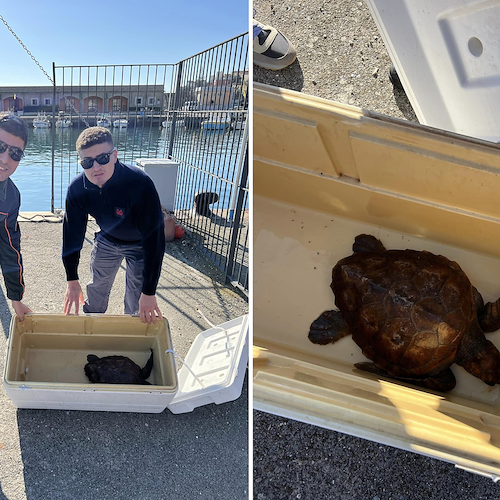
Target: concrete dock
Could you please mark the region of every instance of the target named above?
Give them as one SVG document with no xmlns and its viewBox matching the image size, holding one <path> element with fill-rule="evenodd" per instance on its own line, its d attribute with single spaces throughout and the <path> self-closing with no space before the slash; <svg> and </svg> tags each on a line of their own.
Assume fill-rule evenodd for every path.
<svg viewBox="0 0 500 500">
<path fill-rule="evenodd" d="M 195 409 L 192 413 L 174 415 L 168 409 L 158 414 L 44 410 L 17 410 L 8 398 L 2 385 L 0 389 L 0 500 L 113 499 L 187 499 L 240 500 L 248 497 L 248 395 L 245 382 L 242 395 L 236 401 L 218 405 L 213 404 Z M 222 273 L 198 250 L 187 240 L 175 240 L 167 244 L 157 296 L 161 311 L 169 321 L 175 350 L 181 357 L 185 356 L 196 335 L 210 327 L 196 311 L 197 306 L 213 324 L 218 324 L 248 312 L 248 302 L 233 289 L 226 286 Z M 22 252 L 24 261 L 26 292 L 23 301 L 37 313 L 62 313 L 66 283 L 61 258 L 62 224 L 54 217 L 34 217 L 32 213 L 23 216 L 42 222 L 20 222 Z M 0 369 L 3 373 L 12 310 L 1 278 L 0 288 Z M 123 314 L 123 305 L 125 268 L 119 270 L 111 295 L 108 313 Z M 88 282 L 91 244 L 97 225 L 89 223 L 80 266 L 80 280 L 83 285 Z"/>
</svg>

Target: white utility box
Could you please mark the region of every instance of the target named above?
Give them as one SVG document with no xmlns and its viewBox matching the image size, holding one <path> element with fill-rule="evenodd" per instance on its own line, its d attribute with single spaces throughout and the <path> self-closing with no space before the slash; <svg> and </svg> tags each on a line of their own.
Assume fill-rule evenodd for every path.
<svg viewBox="0 0 500 500">
<path fill-rule="evenodd" d="M 175 199 L 176 186 L 179 163 L 165 158 L 140 158 L 136 160 L 136 165 L 144 170 L 150 177 L 152 179 L 160 198 L 161 203 L 168 211 L 173 212 Z"/>
</svg>

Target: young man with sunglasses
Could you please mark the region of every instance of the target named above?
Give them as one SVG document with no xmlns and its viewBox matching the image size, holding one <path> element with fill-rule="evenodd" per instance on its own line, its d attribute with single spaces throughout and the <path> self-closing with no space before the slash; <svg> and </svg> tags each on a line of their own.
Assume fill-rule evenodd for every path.
<svg viewBox="0 0 500 500">
<path fill-rule="evenodd" d="M 89 127 L 78 136 L 76 145 L 83 171 L 69 185 L 66 198 L 66 209 L 63 226 L 63 261 L 67 277 L 67 288 L 64 304 L 64 313 L 69 314 L 74 306 L 75 314 L 79 313 L 79 304 L 83 304 L 83 312 L 88 313 L 104 313 L 107 309 L 110 291 L 117 272 L 124 258 L 126 262 L 125 314 L 139 314 L 143 322 L 156 323 L 156 317 L 162 318 L 155 295 L 165 249 L 164 221 L 158 194 L 152 181 L 142 170 L 122 163 L 118 160 L 110 132 L 104 127 Z M 95 218 L 100 230 L 95 236 L 91 256 L 91 280 L 87 286 L 87 300 L 84 301 L 77 270 L 86 230 L 88 214 Z"/>
<path fill-rule="evenodd" d="M 20 321 L 24 320 L 25 314 L 33 311 L 21 302 L 24 294 L 24 288 L 23 266 L 20 245 L 21 234 L 17 221 L 20 205 L 20 192 L 10 178 L 16 170 L 23 156 L 27 141 L 28 130 L 25 124 L 17 116 L 4 111 L 0 116 L 0 264 L 7 292 L 7 297 L 11 300 L 12 306 Z"/>
</svg>

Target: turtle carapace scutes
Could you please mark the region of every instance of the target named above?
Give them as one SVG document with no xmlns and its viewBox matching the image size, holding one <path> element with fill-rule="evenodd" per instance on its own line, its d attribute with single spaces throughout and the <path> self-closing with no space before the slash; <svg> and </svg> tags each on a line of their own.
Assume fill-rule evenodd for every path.
<svg viewBox="0 0 500 500">
<path fill-rule="evenodd" d="M 151 350 L 151 355 L 143 369 L 135 363 L 130 358 L 123 356 L 108 356 L 100 358 L 98 356 L 91 354 L 87 356 L 88 363 L 84 366 L 85 373 L 91 383 L 118 384 L 152 385 L 145 380 L 150 376 L 153 365 L 153 350 Z"/>
<path fill-rule="evenodd" d="M 500 300 L 485 305 L 480 294 L 473 286 L 458 264 L 442 256 L 425 251 L 405 250 L 386 250 L 380 241 L 373 236 L 362 234 L 355 238 L 352 255 L 339 261 L 333 269 L 331 287 L 335 296 L 335 303 L 339 310 L 326 311 L 310 325 L 309 339 L 316 344 L 332 343 L 350 334 L 365 356 L 374 363 L 356 363 L 357 368 L 431 389 L 446 391 L 453 389 L 456 381 L 450 367 L 454 362 L 490 386 L 500 383 L 500 352 L 483 334 L 500 329 Z"/>
</svg>

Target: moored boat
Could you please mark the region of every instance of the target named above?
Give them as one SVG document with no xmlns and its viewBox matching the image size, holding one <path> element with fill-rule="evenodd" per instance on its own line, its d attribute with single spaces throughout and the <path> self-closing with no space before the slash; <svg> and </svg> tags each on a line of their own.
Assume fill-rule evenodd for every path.
<svg viewBox="0 0 500 500">
<path fill-rule="evenodd" d="M 48 128 L 52 125 L 49 119 L 46 115 L 45 112 L 39 112 L 36 118 L 33 119 L 33 127 L 38 128 Z"/>
<path fill-rule="evenodd" d="M 100 115 L 97 119 L 97 126 L 103 127 L 108 128 L 106 127 L 111 127 L 111 121 L 108 116 L 104 115 Z"/>
<path fill-rule="evenodd" d="M 113 126 L 117 128 L 123 128 L 128 127 L 128 120 L 124 119 L 118 119 L 113 122 Z"/>
<path fill-rule="evenodd" d="M 203 130 L 223 130 L 231 126 L 231 118 L 227 116 L 215 113 L 210 115 L 210 118 L 201 122 L 201 126 Z"/>
<path fill-rule="evenodd" d="M 59 118 L 56 122 L 56 127 L 59 128 L 68 128 L 72 126 L 72 121 L 68 118 Z"/>
</svg>

